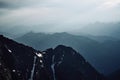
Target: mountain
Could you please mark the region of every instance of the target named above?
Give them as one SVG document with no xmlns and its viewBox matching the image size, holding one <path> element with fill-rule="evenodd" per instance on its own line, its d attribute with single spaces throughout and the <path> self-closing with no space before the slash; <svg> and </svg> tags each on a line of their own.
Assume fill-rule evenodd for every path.
<svg viewBox="0 0 120 80">
<path fill-rule="evenodd" d="M 2 31 L 4 32 L 0 31 L 0 34 L 5 36 L 9 38 L 12 38 L 13 39 L 24 35 L 26 33 L 21 34 L 23 33 L 19 34 L 21 33 L 17 34 L 12 32 L 13 31 L 9 32 L 6 32 Z"/>
<path fill-rule="evenodd" d="M 85 34 L 87 34 L 99 36 L 110 36 L 115 37 L 120 39 L 119 35 L 120 37 L 120 22 L 116 23 L 105 23 L 95 22 L 97 23 L 89 24 L 88 25 L 83 27 L 79 32 L 79 30 L 75 32 L 78 34 L 80 33 L 78 32 Z"/>
<path fill-rule="evenodd" d="M 108 79 L 111 80 L 120 80 L 120 69 L 118 70 L 117 70 L 108 76 Z"/>
<path fill-rule="evenodd" d="M 101 73 L 108 74 L 120 68 L 120 56 L 119 58 L 120 54 L 119 55 L 120 51 L 120 40 L 115 39 L 117 38 L 105 37 L 104 35 L 104 38 L 100 36 L 101 37 L 82 36 L 78 36 L 66 33 L 60 33 L 50 34 L 38 33 L 30 32 L 21 37 L 14 39 L 15 40 L 18 42 L 20 42 L 30 46 L 34 47 L 35 49 L 44 50 L 47 48 L 55 47 L 56 46 L 60 44 L 61 44 L 73 47 L 73 48 L 79 52 L 81 52 L 81 53 L 85 58 L 87 60 L 99 71 L 100 71 Z"/>
<path fill-rule="evenodd" d="M 92 47 L 93 44 L 92 43 L 96 42 L 97 45 L 98 43 L 98 42 L 83 36 L 76 36 L 63 32 L 65 33 L 60 33 L 50 34 L 38 33 L 30 32 L 20 37 L 13 39 L 17 41 L 33 47 L 37 49 L 44 50 L 47 48 L 55 47 L 56 46 L 60 44 L 64 44 L 69 46 L 70 45 L 76 45 L 79 41 L 83 41 L 87 43 L 84 44 L 80 43 L 82 46 L 82 47 L 87 44 L 90 44 Z M 37 44 L 39 43 L 42 45 Z"/>
<path fill-rule="evenodd" d="M 120 41 L 120 39 L 118 38 L 113 37 L 109 36 L 95 36 L 91 35 L 87 35 L 85 36 L 96 41 L 101 42 L 99 43 L 104 43 L 106 41 Z"/>
<path fill-rule="evenodd" d="M 14 36 L 16 36 L 10 33 L 4 32 L 0 32 L 0 34 L 4 35 L 5 36 L 15 38 Z"/>
<path fill-rule="evenodd" d="M 77 52 L 72 48 L 61 45 L 60 45 L 53 49 L 54 48 L 50 48 L 44 51 L 39 51 L 32 48 L 16 42 L 1 35 L 0 36 L 0 80 L 74 80 L 72 79 L 79 80 L 105 80 L 105 77 L 102 75 L 97 71 Z"/>
<path fill-rule="evenodd" d="M 36 64 L 40 64 L 38 57 L 37 60 L 36 58 L 35 51 L 36 53 L 37 51 L 30 47 L 26 46 L 23 45 L 13 41 L 14 40 L 11 40 L 2 36 L 0 36 L 0 65 L 1 63 L 0 67 L 1 67 L 0 71 L 1 73 L 0 80 L 28 80 L 30 77 L 30 73 L 33 73 L 31 72 L 32 68 L 32 67 L 34 63 L 34 60 L 35 58 L 36 60 Z M 37 67 L 41 68 L 40 65 L 36 65 L 36 69 Z"/>
</svg>

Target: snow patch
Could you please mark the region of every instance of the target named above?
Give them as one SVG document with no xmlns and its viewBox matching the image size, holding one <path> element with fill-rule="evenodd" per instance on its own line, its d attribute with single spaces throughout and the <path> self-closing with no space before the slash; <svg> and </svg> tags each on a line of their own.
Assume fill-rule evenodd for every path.
<svg viewBox="0 0 120 80">
<path fill-rule="evenodd" d="M 12 52 L 8 47 L 7 45 L 4 45 L 6 49 L 7 49 L 9 53 L 13 53 Z"/>
<path fill-rule="evenodd" d="M 16 72 L 16 70 L 12 70 L 12 72 Z"/>
<path fill-rule="evenodd" d="M 55 55 L 53 55 L 52 58 L 52 63 L 51 67 L 53 74 L 53 80 L 56 80 L 55 73 L 55 65 L 54 58 L 55 60 Z"/>
<path fill-rule="evenodd" d="M 29 80 L 33 80 L 34 73 L 35 69 L 35 64 L 37 57 L 35 55 L 34 58 L 33 67 L 31 71 L 31 75 Z"/>
<path fill-rule="evenodd" d="M 40 59 L 40 63 L 43 63 L 42 59 L 41 61 Z"/>
<path fill-rule="evenodd" d="M 9 49 L 8 48 L 8 52 L 12 53 L 13 52 Z"/>
<path fill-rule="evenodd" d="M 64 56 L 64 53 L 61 58 L 60 59 L 60 60 L 57 65 L 57 66 L 61 64 L 63 60 Z"/>
<path fill-rule="evenodd" d="M 64 53 L 61 58 L 62 61 L 64 57 Z"/>
<path fill-rule="evenodd" d="M 44 52 L 43 50 L 42 54 L 46 54 L 45 50 Z"/>
<path fill-rule="evenodd" d="M 43 57 L 42 53 L 35 53 L 38 57 L 42 58 Z"/>
<path fill-rule="evenodd" d="M 41 67 L 44 68 L 44 65 L 42 63 Z"/>
</svg>

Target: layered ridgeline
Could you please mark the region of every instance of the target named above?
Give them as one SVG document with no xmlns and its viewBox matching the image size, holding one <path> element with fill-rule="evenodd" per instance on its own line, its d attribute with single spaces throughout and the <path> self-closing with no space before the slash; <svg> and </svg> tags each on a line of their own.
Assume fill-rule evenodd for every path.
<svg viewBox="0 0 120 80">
<path fill-rule="evenodd" d="M 104 76 L 102 75 L 93 68 L 81 55 L 70 47 L 65 47 L 67 46 L 60 45 L 53 49 L 51 48 L 44 51 L 38 51 L 32 48 L 16 42 L 10 39 L 0 36 L 0 80 L 105 80 Z M 40 43 L 39 45 L 41 45 Z"/>
<path fill-rule="evenodd" d="M 35 48 L 35 49 L 44 50 L 48 48 L 57 46 L 57 45 L 61 44 L 65 45 L 70 46 L 81 53 L 85 58 L 86 59 L 98 70 L 102 73 L 106 74 L 110 74 L 111 72 L 115 71 L 120 68 L 120 53 L 119 55 L 120 51 L 120 40 L 109 36 L 90 36 L 90 35 L 86 37 L 84 36 L 79 36 L 73 35 L 66 33 L 58 33 L 52 34 L 36 33 L 31 32 L 26 34 L 25 35 L 15 39 L 16 41 L 26 44 Z"/>
</svg>

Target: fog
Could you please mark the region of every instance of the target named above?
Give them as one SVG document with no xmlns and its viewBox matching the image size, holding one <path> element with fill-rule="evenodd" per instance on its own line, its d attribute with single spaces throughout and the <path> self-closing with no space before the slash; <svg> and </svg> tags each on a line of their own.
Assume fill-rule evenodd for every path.
<svg viewBox="0 0 120 80">
<path fill-rule="evenodd" d="M 0 32 L 5 32 L 18 33 L 29 32 L 29 31 L 50 33 L 59 32 L 68 32 L 75 33 L 77 34 L 82 31 L 86 29 L 84 27 L 95 23 L 96 24 L 97 22 L 100 23 L 110 24 L 117 23 L 120 21 L 120 9 L 119 11 L 120 5 L 120 0 L 0 0 Z M 89 32 L 89 30 L 86 31 Z M 90 25 L 89 28 L 91 27 Z M 77 33 L 76 32 L 77 30 Z"/>
</svg>

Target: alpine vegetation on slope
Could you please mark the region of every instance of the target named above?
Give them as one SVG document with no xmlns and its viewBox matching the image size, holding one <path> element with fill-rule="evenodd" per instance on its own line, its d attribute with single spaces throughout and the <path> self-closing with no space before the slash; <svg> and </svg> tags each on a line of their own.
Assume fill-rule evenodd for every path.
<svg viewBox="0 0 120 80">
<path fill-rule="evenodd" d="M 51 48 L 44 51 L 43 52 L 39 51 L 36 50 L 32 48 L 18 43 L 14 41 L 9 39 L 2 36 L 0 36 L 0 80 L 105 80 L 103 75 L 102 75 L 93 68 L 81 55 L 74 50 L 72 48 L 61 45 L 58 46 L 54 49 Z"/>
</svg>

